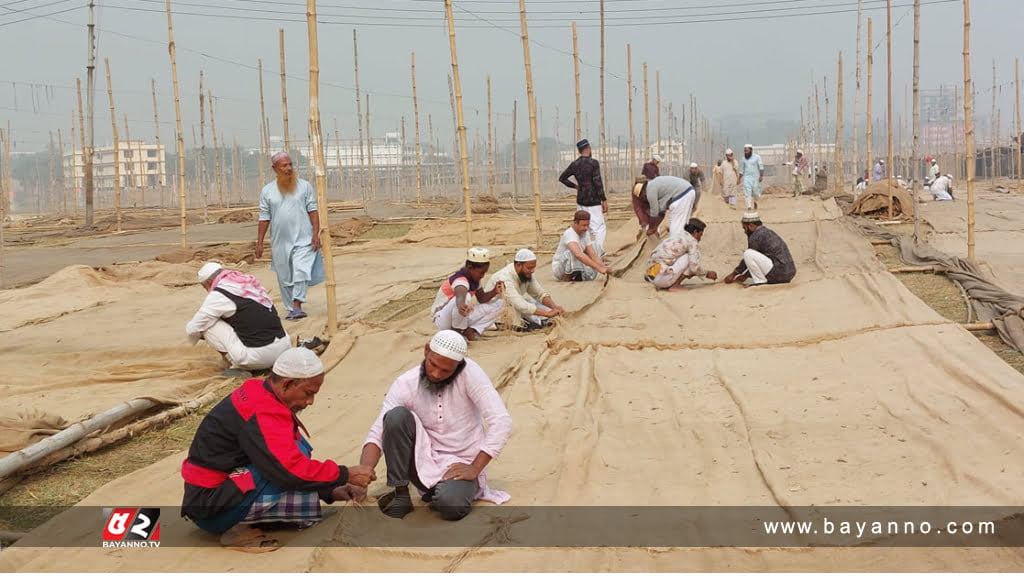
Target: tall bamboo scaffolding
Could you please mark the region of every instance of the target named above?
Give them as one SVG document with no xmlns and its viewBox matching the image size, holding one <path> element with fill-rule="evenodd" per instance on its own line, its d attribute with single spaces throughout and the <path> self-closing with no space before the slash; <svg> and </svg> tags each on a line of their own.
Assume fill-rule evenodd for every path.
<svg viewBox="0 0 1024 576">
<path fill-rule="evenodd" d="M 1017 144 L 1017 151 L 1016 155 L 1017 167 L 1017 193 L 1021 194 L 1022 182 L 1024 176 L 1022 176 L 1022 162 L 1024 162 L 1022 158 L 1022 146 L 1024 142 L 1021 141 L 1022 131 L 1021 108 L 1021 95 L 1020 66 L 1019 57 L 1015 61 L 1015 110 L 1015 137 Z"/>
<path fill-rule="evenodd" d="M 916 203 L 920 171 L 919 146 L 920 111 L 919 76 L 920 54 L 920 0 L 914 0 L 914 16 L 913 71 L 913 105 L 912 148 L 910 161 L 912 168 L 909 176 L 911 183 L 911 191 Z M 919 211 L 915 205 L 914 214 L 914 241 L 918 242 L 920 237 L 919 230 Z"/>
<path fill-rule="evenodd" d="M 130 131 L 127 114 L 123 113 L 123 122 L 125 133 L 125 140 L 130 158 L 128 165 L 128 175 L 126 187 L 126 192 L 129 198 L 129 202 L 136 207 L 138 206 L 138 200 L 136 192 L 136 184 L 135 180 L 137 171 L 136 166 L 138 159 L 136 152 L 132 150 L 131 145 L 132 141 L 130 135 Z"/>
<path fill-rule="evenodd" d="M 60 160 L 60 170 L 59 168 L 60 179 L 61 213 L 66 216 L 68 212 L 67 198 L 68 192 L 65 173 L 64 150 L 64 143 L 62 135 L 62 129 L 57 129 L 58 145 L 58 152 Z"/>
<path fill-rule="evenodd" d="M 576 22 L 572 21 L 572 39 L 573 51 L 574 73 L 575 95 L 575 139 L 578 143 L 582 138 L 582 115 L 580 85 L 580 63 L 578 45 L 578 39 Z"/>
<path fill-rule="evenodd" d="M 178 172 L 179 200 L 181 235 L 181 245 L 184 249 L 187 245 L 186 218 L 186 197 L 185 174 L 184 139 L 183 133 L 176 61 L 176 47 L 173 37 L 172 18 L 170 0 L 165 0 L 168 25 L 169 51 L 171 64 L 175 106 L 177 138 Z"/>
<path fill-rule="evenodd" d="M 198 170 L 194 176 L 197 180 L 200 191 L 201 202 L 204 212 L 204 221 L 208 221 L 208 196 L 210 184 L 210 180 L 208 166 L 206 140 L 206 120 L 207 116 L 206 105 L 207 98 L 204 83 L 204 75 L 201 69 L 199 79 L 199 93 L 200 129 L 199 133 L 200 137 L 200 152 L 198 166 Z M 213 152 L 216 154 L 216 144 Z"/>
<path fill-rule="evenodd" d="M 287 97 L 287 83 L 285 59 L 285 39 L 284 28 L 279 28 L 279 53 L 282 105 L 282 113 L 284 146 L 284 150 L 287 154 L 291 155 L 291 145 L 289 125 Z"/>
<path fill-rule="evenodd" d="M 532 185 L 534 201 L 534 212 L 536 231 L 536 246 L 539 250 L 543 245 L 543 236 L 542 231 L 539 162 L 537 116 L 537 107 L 533 84 L 527 25 L 527 21 L 525 0 L 519 0 L 520 19 L 526 81 L 530 123 L 530 136 L 532 171 Z M 451 0 L 446 0 L 449 6 Z"/>
<path fill-rule="evenodd" d="M 117 123 L 117 119 L 112 91 L 111 75 L 109 62 L 109 58 L 104 58 L 105 67 L 112 129 L 113 147 L 113 183 L 116 227 L 117 232 L 122 232 L 121 191 L 121 183 L 120 176 L 121 156 L 119 146 L 119 137 Z"/>
<path fill-rule="evenodd" d="M 470 189 L 466 128 L 464 120 L 461 85 L 457 57 L 455 29 L 452 11 L 452 0 L 445 0 L 445 7 L 448 30 L 452 72 L 452 77 L 454 81 L 454 85 L 457 131 L 460 151 L 463 198 L 465 212 L 466 242 L 467 247 L 472 246 L 472 211 Z"/>
<path fill-rule="evenodd" d="M 836 116 L 835 161 L 833 167 L 833 180 L 835 181 L 834 190 L 837 195 L 843 192 L 845 184 L 845 161 L 843 151 L 843 141 L 844 137 L 843 126 L 843 62 L 842 53 L 840 50 L 838 60 L 838 71 L 837 75 L 838 81 L 836 98 L 837 102 Z"/>
<path fill-rule="evenodd" d="M 859 155 L 858 128 L 861 94 L 861 80 L 862 76 L 861 72 L 862 20 L 862 6 L 863 0 L 857 0 L 856 60 L 855 65 L 856 70 L 855 75 L 855 98 L 852 127 L 853 163 L 855 170 L 855 176 L 860 177 L 862 173 L 861 160 Z"/>
<path fill-rule="evenodd" d="M 81 79 L 76 77 L 76 86 L 78 110 L 78 132 L 80 139 L 80 151 L 82 155 L 83 175 L 83 187 L 84 185 L 84 172 L 87 161 L 87 153 L 83 108 L 81 84 Z M 72 162 L 72 187 L 75 188 L 75 212 L 77 216 L 78 207 L 77 200 L 78 186 L 76 186 L 77 170 Z M 5 202 L 5 199 L 0 199 L 0 203 Z M 71 140 L 74 141 L 74 133 Z M 74 132 L 74 122 L 72 128 Z"/>
<path fill-rule="evenodd" d="M 513 201 L 517 203 L 518 199 L 519 184 L 518 177 L 518 166 L 517 151 L 518 147 L 517 138 L 517 101 L 513 100 L 512 125 L 512 148 L 511 152 L 512 158 L 512 173 L 513 195 Z"/>
<path fill-rule="evenodd" d="M 329 229 L 329 207 L 327 195 L 326 163 L 323 143 L 319 104 L 319 57 L 316 12 L 316 0 L 307 0 L 307 21 L 309 52 L 309 92 L 310 130 L 315 176 L 315 184 L 318 206 L 320 250 L 324 261 L 326 279 L 327 319 L 326 327 L 328 335 L 334 335 L 337 331 L 337 315 L 336 284 L 333 262 L 332 241 Z"/>
<path fill-rule="evenodd" d="M 650 149 L 650 124 L 649 101 L 648 76 L 648 65 L 645 61 L 642 66 L 643 74 L 644 100 L 644 139 L 643 143 L 644 151 L 642 155 L 641 161 L 645 161 L 649 159 Z"/>
<path fill-rule="evenodd" d="M 377 199 L 377 189 L 376 187 L 377 181 L 374 160 L 374 149 L 371 128 L 370 109 L 371 111 L 370 100 L 370 93 L 366 93 L 366 103 L 365 120 L 366 126 L 367 162 L 367 167 L 369 182 L 370 196 L 375 202 Z"/>
<path fill-rule="evenodd" d="M 872 20 L 869 16 L 867 20 L 867 88 L 866 111 L 866 151 L 867 167 L 870 171 L 875 162 L 873 155 L 873 119 L 872 115 L 873 101 L 873 52 L 874 54 Z"/>
<path fill-rule="evenodd" d="M 264 89 L 262 59 L 258 59 L 258 75 L 260 106 L 260 157 L 257 163 L 259 172 L 259 186 L 263 186 L 267 182 L 266 165 L 266 160 L 269 156 L 268 143 L 268 136 L 265 129 L 266 115 L 264 93 Z"/>
<path fill-rule="evenodd" d="M 487 127 L 488 131 L 487 142 L 488 182 L 488 193 L 494 197 L 495 181 L 494 145 L 492 137 L 492 129 L 493 131 L 492 117 L 491 81 L 490 75 L 486 75 L 487 99 Z"/>
<path fill-rule="evenodd" d="M 815 81 L 813 90 L 815 102 L 815 112 L 816 116 L 814 133 L 816 145 L 815 152 L 816 155 L 815 162 L 818 168 L 819 174 L 821 169 L 823 153 L 822 146 L 821 114 L 820 103 L 820 96 L 817 83 Z M 815 180 L 817 180 L 817 175 L 815 175 Z"/>
<path fill-rule="evenodd" d="M 975 169 L 974 128 L 972 110 L 973 92 L 970 65 L 970 0 L 964 0 L 963 50 L 964 66 L 964 112 L 965 142 L 967 205 L 967 251 L 969 260 L 975 260 L 975 202 L 974 189 Z"/>
<path fill-rule="evenodd" d="M 415 52 L 411 52 L 411 67 L 412 93 L 414 108 L 415 138 L 416 172 L 417 198 L 417 206 L 421 206 L 422 188 L 422 161 L 420 131 L 419 111 L 416 81 L 416 73 Z"/>
<path fill-rule="evenodd" d="M 208 96 L 211 127 L 211 131 L 213 135 L 214 157 L 215 164 L 214 171 L 214 181 L 217 191 L 219 205 L 224 207 L 223 184 L 223 166 L 221 150 L 220 144 L 224 142 L 218 142 L 215 119 L 215 105 L 212 91 L 208 91 Z M 204 202 L 204 220 L 208 222 L 208 214 L 207 210 L 208 198 L 208 194 L 204 192 L 203 196 Z"/>
<path fill-rule="evenodd" d="M 626 46 L 627 68 L 627 84 L 628 106 L 629 152 L 629 164 L 628 173 L 633 173 L 636 165 L 636 160 L 634 134 L 633 101 L 632 67 L 631 54 L 631 46 L 628 42 Z"/>
<path fill-rule="evenodd" d="M 358 50 L 357 31 L 353 28 L 353 46 L 354 68 L 355 92 L 356 99 L 359 157 L 359 182 L 360 196 L 364 201 L 367 199 L 365 182 L 366 162 L 364 154 L 363 125 L 363 117 L 359 79 Z"/>
<path fill-rule="evenodd" d="M 154 119 L 154 132 L 155 142 L 159 151 L 160 147 L 161 141 L 160 138 L 160 133 L 158 113 L 158 107 L 155 86 L 155 79 L 151 79 L 151 84 Z M 158 167 L 158 174 L 166 174 L 163 157 L 158 157 L 159 166 Z M 160 207 L 164 207 L 162 186 L 161 185 L 160 202 Z M 159 176 L 156 181 L 156 185 L 160 187 Z"/>
<path fill-rule="evenodd" d="M 890 219 L 893 217 L 893 196 L 891 190 L 894 185 L 893 178 L 893 96 L 892 68 L 892 47 L 891 0 L 887 0 L 886 4 L 887 14 L 886 20 L 887 26 L 886 36 L 887 50 L 887 166 L 884 172 L 887 177 L 889 201 L 888 215 Z"/>
<path fill-rule="evenodd" d="M 999 133 L 997 114 L 997 70 L 995 58 L 992 62 L 992 104 L 990 116 L 990 123 L 991 123 L 989 148 L 990 152 L 990 179 L 996 178 L 998 174 L 997 170 L 996 151 L 998 144 L 998 131 Z"/>
<path fill-rule="evenodd" d="M 599 129 L 600 147 L 602 159 L 607 156 L 606 143 L 605 101 L 606 92 L 605 87 L 606 55 L 605 28 L 605 0 L 600 0 L 600 5 L 599 9 L 600 13 L 600 124 Z"/>
<path fill-rule="evenodd" d="M 658 154 L 661 154 L 662 150 L 662 128 L 661 105 L 660 74 L 660 70 L 655 72 L 656 88 L 656 134 L 657 140 L 656 149 Z"/>
</svg>

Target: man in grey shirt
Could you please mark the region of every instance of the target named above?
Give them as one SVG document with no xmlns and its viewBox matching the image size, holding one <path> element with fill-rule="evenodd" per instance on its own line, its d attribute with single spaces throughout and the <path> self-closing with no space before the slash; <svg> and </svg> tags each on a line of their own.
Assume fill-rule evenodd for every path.
<svg viewBox="0 0 1024 576">
<path fill-rule="evenodd" d="M 650 223 L 647 234 L 652 235 L 657 233 L 658 226 L 668 211 L 669 214 L 669 232 L 672 236 L 684 233 L 684 228 L 699 200 L 698 195 L 689 181 L 682 178 L 671 176 L 660 176 L 636 186 L 642 186 L 650 207 Z"/>
</svg>

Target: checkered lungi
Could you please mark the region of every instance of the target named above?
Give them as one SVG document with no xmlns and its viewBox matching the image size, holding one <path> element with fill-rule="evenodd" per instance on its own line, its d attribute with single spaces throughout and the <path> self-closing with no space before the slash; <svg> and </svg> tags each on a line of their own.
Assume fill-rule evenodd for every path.
<svg viewBox="0 0 1024 576">
<path fill-rule="evenodd" d="M 317 492 L 307 491 L 284 491 L 286 492 L 260 494 L 250 508 L 242 523 L 287 522 L 318 522 L 322 520 L 321 503 Z"/>
</svg>

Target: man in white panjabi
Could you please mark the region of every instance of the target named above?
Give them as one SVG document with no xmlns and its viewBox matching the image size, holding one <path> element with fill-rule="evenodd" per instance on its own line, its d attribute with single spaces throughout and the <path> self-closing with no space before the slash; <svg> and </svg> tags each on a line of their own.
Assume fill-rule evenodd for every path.
<svg viewBox="0 0 1024 576">
<path fill-rule="evenodd" d="M 732 207 L 735 207 L 740 186 L 739 182 L 740 178 L 739 163 L 734 157 L 732 149 L 725 150 L 725 160 L 721 163 L 722 175 L 722 187 L 721 192 L 724 202 Z"/>
<path fill-rule="evenodd" d="M 308 287 L 317 285 L 325 280 L 324 264 L 320 252 L 320 226 L 317 203 L 314 189 L 308 181 L 298 178 L 288 154 L 279 151 L 272 158 L 272 166 L 277 178 L 262 189 L 259 202 L 259 218 L 256 257 L 262 259 L 264 239 L 269 228 L 271 235 L 272 268 L 277 276 L 283 304 L 289 312 L 285 319 L 298 320 L 308 316 L 301 306 L 306 300 Z"/>
<path fill-rule="evenodd" d="M 208 293 L 203 303 L 186 327 L 186 333 L 193 345 L 203 338 L 211 348 L 219 352 L 231 365 L 222 375 L 232 377 L 249 377 L 248 370 L 260 370 L 270 368 L 281 354 L 291 347 L 291 339 L 283 328 L 269 294 L 254 276 L 237 271 L 224 269 L 218 262 L 208 262 L 201 267 L 198 273 L 198 281 Z"/>
<path fill-rule="evenodd" d="M 611 272 L 610 268 L 605 264 L 595 248 L 594 243 L 587 232 L 590 225 L 590 213 L 579 209 L 574 215 L 573 223 L 562 235 L 552 260 L 552 270 L 554 277 L 557 281 L 590 281 L 597 278 L 598 273 L 607 274 Z"/>
<path fill-rule="evenodd" d="M 435 326 L 442 330 L 452 329 L 460 333 L 469 341 L 475 340 L 487 330 L 493 326 L 502 313 L 504 304 L 499 296 L 505 285 L 500 281 L 489 291 L 483 291 L 481 282 L 489 269 L 491 256 L 486 248 L 474 247 L 469 249 L 464 267 L 447 278 L 440 287 L 431 309 Z"/>
<path fill-rule="evenodd" d="M 500 282 L 503 286 L 502 299 L 510 306 L 515 316 L 513 329 L 530 331 L 541 328 L 549 319 L 562 315 L 566 310 L 556 304 L 550 295 L 535 277 L 537 265 L 537 256 L 531 250 L 523 248 L 517 251 L 512 262 L 492 275 L 487 283 L 486 291 L 495 290 Z"/>
</svg>

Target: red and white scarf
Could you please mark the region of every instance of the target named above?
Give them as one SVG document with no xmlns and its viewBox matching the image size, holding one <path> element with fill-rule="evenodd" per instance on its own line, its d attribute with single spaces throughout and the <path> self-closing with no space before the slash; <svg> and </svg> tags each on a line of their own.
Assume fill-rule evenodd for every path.
<svg viewBox="0 0 1024 576">
<path fill-rule="evenodd" d="M 254 276 L 233 270 L 224 270 L 212 281 L 211 290 L 220 288 L 236 296 L 252 300 L 269 309 L 274 305 L 270 295 Z"/>
</svg>

